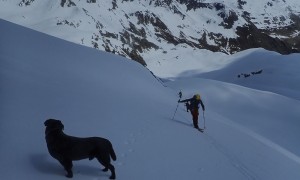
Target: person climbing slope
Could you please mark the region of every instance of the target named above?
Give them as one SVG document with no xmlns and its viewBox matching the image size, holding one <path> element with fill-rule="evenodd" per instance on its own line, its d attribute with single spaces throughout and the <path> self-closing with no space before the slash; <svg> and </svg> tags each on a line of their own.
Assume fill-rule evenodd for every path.
<svg viewBox="0 0 300 180">
<path fill-rule="evenodd" d="M 199 103 L 201 106 L 203 111 L 205 111 L 205 107 L 202 100 L 201 99 L 200 95 L 199 94 L 195 94 L 192 98 L 183 100 L 179 100 L 178 103 L 184 103 L 185 101 L 188 110 L 190 111 L 192 115 L 194 128 L 199 129 L 200 129 L 198 125 L 199 108 Z"/>
</svg>

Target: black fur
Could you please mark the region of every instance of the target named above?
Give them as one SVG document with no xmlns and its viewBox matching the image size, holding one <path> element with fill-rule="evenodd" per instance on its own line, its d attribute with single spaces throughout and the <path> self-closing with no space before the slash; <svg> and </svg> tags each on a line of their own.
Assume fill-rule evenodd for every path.
<svg viewBox="0 0 300 180">
<path fill-rule="evenodd" d="M 72 161 L 84 159 L 89 158 L 89 160 L 96 158 L 105 168 L 102 170 L 105 171 L 111 170 L 111 174 L 110 179 L 114 179 L 116 178 L 114 166 L 109 162 L 111 161 L 110 156 L 114 160 L 116 160 L 116 155 L 113 149 L 112 145 L 110 141 L 106 139 L 98 137 L 80 138 L 67 135 L 63 133 L 64 126 L 60 120 L 49 119 L 44 122 L 44 124 L 46 127 L 45 134 L 48 150 L 51 156 L 59 161 L 64 168 L 67 172 L 66 177 L 73 178 L 72 165 L 73 167 Z"/>
</svg>

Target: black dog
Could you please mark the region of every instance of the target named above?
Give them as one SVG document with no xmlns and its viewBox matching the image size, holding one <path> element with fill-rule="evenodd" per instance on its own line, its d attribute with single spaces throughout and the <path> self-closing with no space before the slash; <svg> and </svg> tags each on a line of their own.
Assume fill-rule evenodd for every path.
<svg viewBox="0 0 300 180">
<path fill-rule="evenodd" d="M 110 141 L 106 139 L 98 137 L 80 138 L 67 135 L 63 133 L 64 126 L 60 120 L 49 119 L 44 122 L 44 124 L 46 127 L 45 133 L 48 150 L 51 156 L 59 161 L 67 172 L 66 177 L 73 178 L 72 165 L 73 167 L 72 160 L 79 160 L 89 158 L 91 161 L 94 157 L 105 167 L 102 171 L 106 171 L 110 170 L 111 174 L 110 179 L 114 179 L 116 178 L 114 166 L 110 162 L 110 156 L 114 160 L 116 160 L 116 155 L 113 149 L 112 145 Z"/>
</svg>

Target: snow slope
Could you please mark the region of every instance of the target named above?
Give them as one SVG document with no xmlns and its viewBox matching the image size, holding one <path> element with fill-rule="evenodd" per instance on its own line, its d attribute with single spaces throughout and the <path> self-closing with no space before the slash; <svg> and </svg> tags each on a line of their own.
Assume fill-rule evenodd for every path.
<svg viewBox="0 0 300 180">
<path fill-rule="evenodd" d="M 300 54 L 283 55 L 277 54 L 279 53 L 270 52 L 260 49 L 251 49 L 231 56 L 231 62 L 229 63 L 223 68 L 215 71 L 199 73 L 197 77 L 207 78 L 236 84 L 252 88 L 257 89 L 274 92 L 282 95 L 300 100 L 300 76 L 299 72 L 300 62 Z"/>
<path fill-rule="evenodd" d="M 48 154 L 44 138 L 44 129 L 43 122 L 48 118 L 57 118 L 63 121 L 66 133 L 82 137 L 91 136 L 99 136 L 111 139 L 118 157 L 117 161 L 112 163 L 116 166 L 117 179 L 141 179 L 145 180 L 164 179 L 180 180 L 185 179 L 266 179 L 279 180 L 283 179 L 296 180 L 300 178 L 300 144 L 298 139 L 300 123 L 300 102 L 274 93 L 252 89 L 228 83 L 196 77 L 185 77 L 162 84 L 154 78 L 150 72 L 137 63 L 114 55 L 74 44 L 0 20 L 0 83 L 0 142 L 0 175 L 1 179 L 45 179 L 65 179 L 62 167 Z M 200 92 L 206 106 L 205 117 L 207 129 L 203 135 L 191 127 L 191 116 L 186 111 L 181 103 L 173 121 L 172 119 L 178 100 L 177 93 L 181 89 L 185 97 L 189 97 L 196 92 Z M 109 174 L 101 171 L 97 161 L 82 160 L 74 163 L 74 179 L 108 179 Z M 203 128 L 203 118 L 200 114 L 201 125 Z"/>
</svg>

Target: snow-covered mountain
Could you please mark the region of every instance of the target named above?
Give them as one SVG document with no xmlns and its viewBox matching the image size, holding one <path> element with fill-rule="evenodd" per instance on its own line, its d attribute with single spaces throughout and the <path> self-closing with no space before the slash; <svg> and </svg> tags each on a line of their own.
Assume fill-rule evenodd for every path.
<svg viewBox="0 0 300 180">
<path fill-rule="evenodd" d="M 208 67 L 219 66 L 219 71 L 215 71 L 203 78 L 199 78 L 199 73 L 195 71 L 185 73 L 170 81 L 163 83 L 157 80 L 148 70 L 138 63 L 112 54 L 68 42 L 4 21 L 0 20 L 0 140 L 0 178 L 4 180 L 54 180 L 65 180 L 63 168 L 48 153 L 44 136 L 44 121 L 49 118 L 56 118 L 62 120 L 65 126 L 65 133 L 76 136 L 99 136 L 111 139 L 118 158 L 114 163 L 118 180 L 169 180 L 197 179 L 218 180 L 259 180 L 300 180 L 300 130 L 300 101 L 293 98 L 295 94 L 300 97 L 297 87 L 290 84 L 299 84 L 299 73 L 293 69 L 299 69 L 299 54 L 283 56 L 259 49 L 238 53 L 232 59 L 217 65 L 213 56 L 207 58 L 212 60 L 206 62 Z M 205 117 L 206 129 L 203 134 L 193 128 L 190 114 L 186 112 L 184 105 L 180 103 L 174 118 L 173 117 L 177 104 L 179 90 L 183 91 L 183 98 L 189 98 L 195 93 L 200 93 L 206 107 L 205 113 L 200 115 L 200 126 L 204 126 Z M 103 172 L 97 161 L 82 160 L 74 162 L 74 180 L 107 180 L 110 173 Z M 248 88 L 233 84 L 205 78 L 223 79 L 228 81 L 239 74 L 259 71 L 259 67 L 263 67 L 262 73 L 238 80 L 251 81 Z M 277 84 L 283 87 L 290 87 L 290 91 L 286 91 L 284 96 L 277 93 Z M 263 78 L 269 91 L 262 91 L 254 88 L 260 85 Z M 262 58 L 262 53 L 265 58 L 246 69 L 250 59 Z M 232 73 L 228 70 L 234 67 L 238 68 Z M 270 64 L 266 59 L 272 59 L 275 63 Z M 199 62 L 189 62 L 199 67 Z"/>
<path fill-rule="evenodd" d="M 218 0 L 111 0 L 105 1 L 92 0 L 0 0 L 0 18 L 4 19 L 74 42 L 127 57 L 136 60 L 144 65 L 169 61 L 173 62 L 180 60 L 186 61 L 185 57 L 174 55 L 175 50 L 188 54 L 192 50 L 206 49 L 215 52 L 222 52 L 226 54 L 232 54 L 246 49 L 259 47 L 285 54 L 299 52 L 300 2 L 296 0 L 228 0 L 224 1 Z"/>
</svg>

